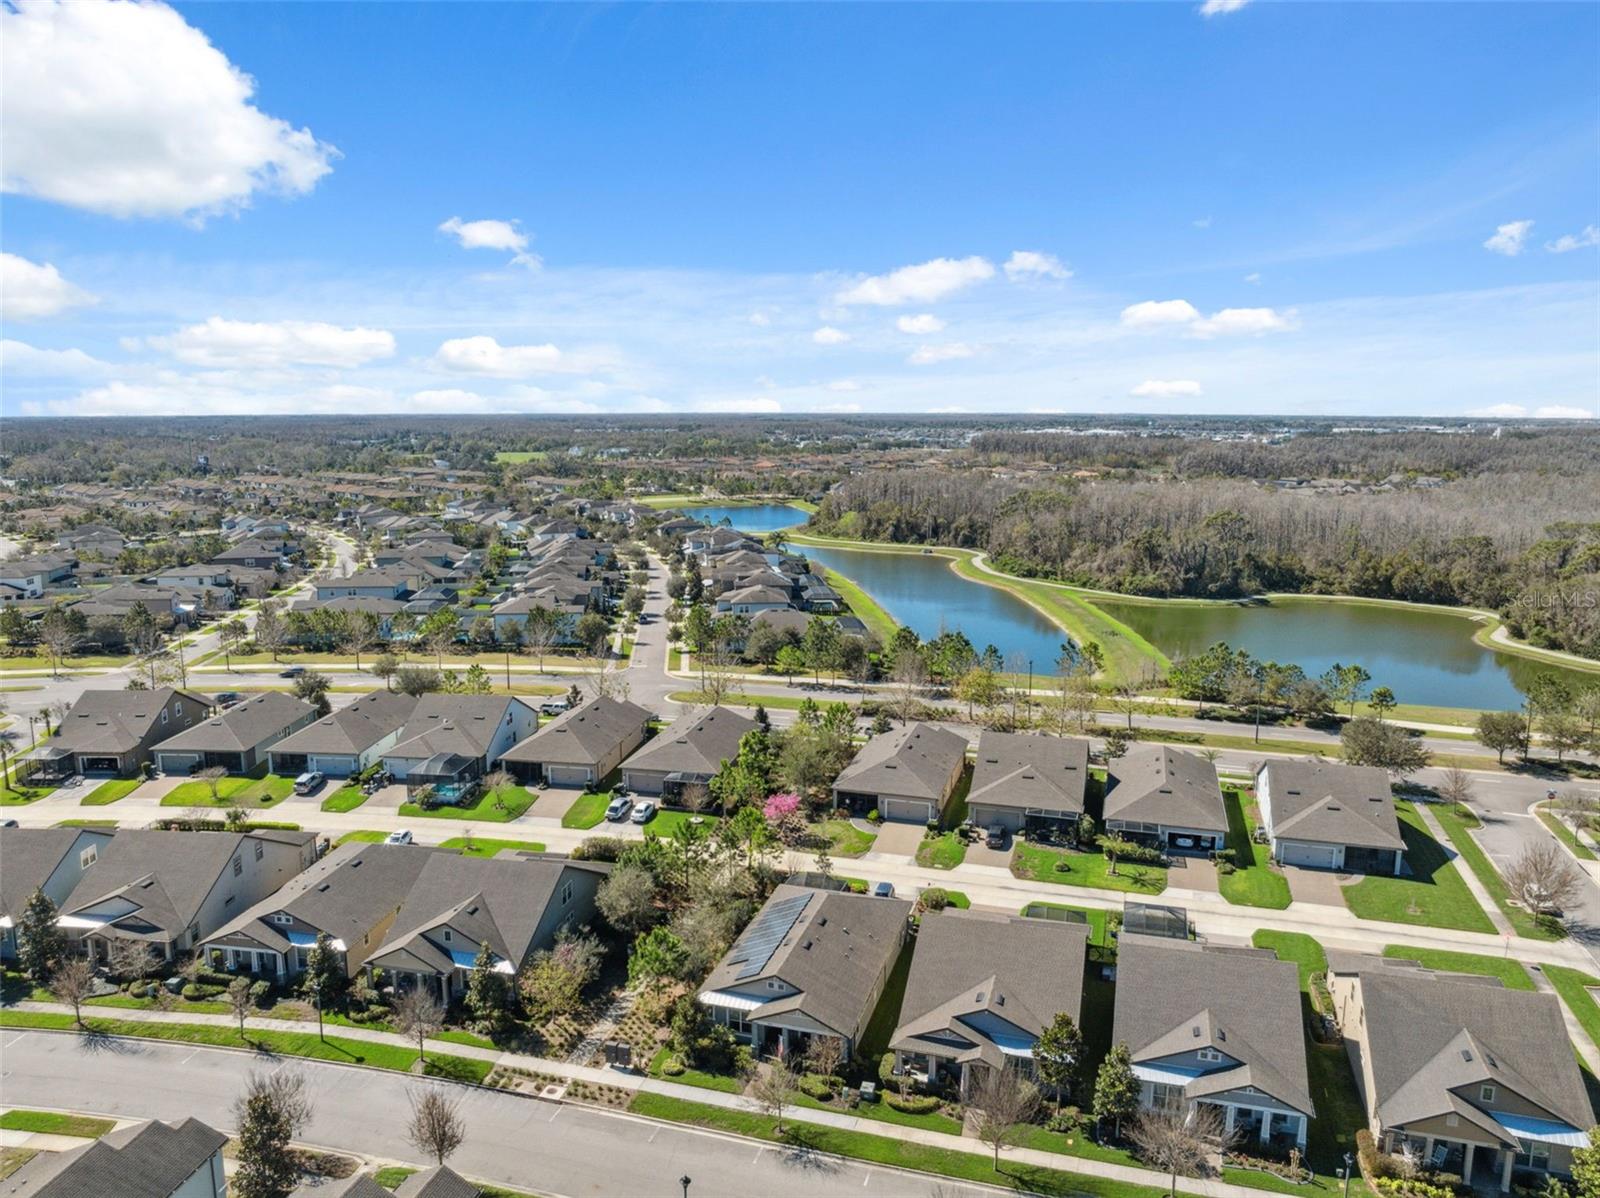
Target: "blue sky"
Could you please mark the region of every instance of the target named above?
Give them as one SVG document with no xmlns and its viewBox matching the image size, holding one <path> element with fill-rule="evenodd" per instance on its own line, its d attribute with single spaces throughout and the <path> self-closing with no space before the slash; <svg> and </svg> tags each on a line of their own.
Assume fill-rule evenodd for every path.
<svg viewBox="0 0 1600 1198">
<path fill-rule="evenodd" d="M 1245 3 L 1003 5 L 138 5 L 132 3 L 4 8 L 4 408 L 16 414 L 298 411 L 1154 411 L 1595 416 L 1600 379 L 1600 6 L 1577 4 Z"/>
</svg>

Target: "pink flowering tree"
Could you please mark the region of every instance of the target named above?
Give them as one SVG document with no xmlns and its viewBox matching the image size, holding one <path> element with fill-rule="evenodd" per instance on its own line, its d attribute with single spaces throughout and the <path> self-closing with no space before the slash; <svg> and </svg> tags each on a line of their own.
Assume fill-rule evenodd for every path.
<svg viewBox="0 0 1600 1198">
<path fill-rule="evenodd" d="M 769 795 L 764 804 L 763 813 L 768 823 L 784 844 L 797 844 L 806 835 L 806 824 L 802 809 L 802 799 L 797 793 L 781 792 Z"/>
</svg>

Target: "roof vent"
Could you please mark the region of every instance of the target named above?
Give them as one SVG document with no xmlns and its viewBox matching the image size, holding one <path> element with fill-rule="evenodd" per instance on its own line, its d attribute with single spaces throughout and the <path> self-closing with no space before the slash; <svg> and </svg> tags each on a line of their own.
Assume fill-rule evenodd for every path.
<svg viewBox="0 0 1600 1198">
<path fill-rule="evenodd" d="M 1473 1059 L 1470 1049 L 1461 1049 L 1461 1056 L 1464 1062 L 1471 1062 Z"/>
<path fill-rule="evenodd" d="M 1194 1025 L 1192 1028 L 1192 1038 L 1198 1038 L 1201 1036 L 1201 1029 L 1199 1025 Z"/>
<path fill-rule="evenodd" d="M 981 991 L 976 994 L 975 1002 L 981 1003 L 985 1001 L 985 993 Z"/>
</svg>

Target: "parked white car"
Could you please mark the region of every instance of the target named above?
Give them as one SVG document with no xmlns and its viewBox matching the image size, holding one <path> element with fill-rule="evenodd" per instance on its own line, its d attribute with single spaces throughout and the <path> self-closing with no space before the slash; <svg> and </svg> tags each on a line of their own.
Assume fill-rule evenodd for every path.
<svg viewBox="0 0 1600 1198">
<path fill-rule="evenodd" d="M 392 845 L 409 845 L 413 843 L 414 838 L 413 834 L 410 830 L 402 829 L 391 832 L 388 836 L 385 843 Z"/>
<path fill-rule="evenodd" d="M 618 822 L 626 818 L 633 806 L 632 800 L 625 796 L 617 796 L 611 801 L 606 810 L 605 817 L 608 821 Z"/>
</svg>

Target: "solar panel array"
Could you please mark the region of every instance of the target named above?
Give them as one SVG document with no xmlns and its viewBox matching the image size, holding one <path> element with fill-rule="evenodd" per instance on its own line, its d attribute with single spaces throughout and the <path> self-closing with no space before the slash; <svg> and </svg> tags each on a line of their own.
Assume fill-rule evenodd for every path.
<svg viewBox="0 0 1600 1198">
<path fill-rule="evenodd" d="M 745 933 L 738 951 L 743 954 L 744 963 L 736 976 L 737 981 L 762 973 L 776 949 L 792 929 L 812 897 L 810 893 L 784 899 L 767 907 Z"/>
</svg>

